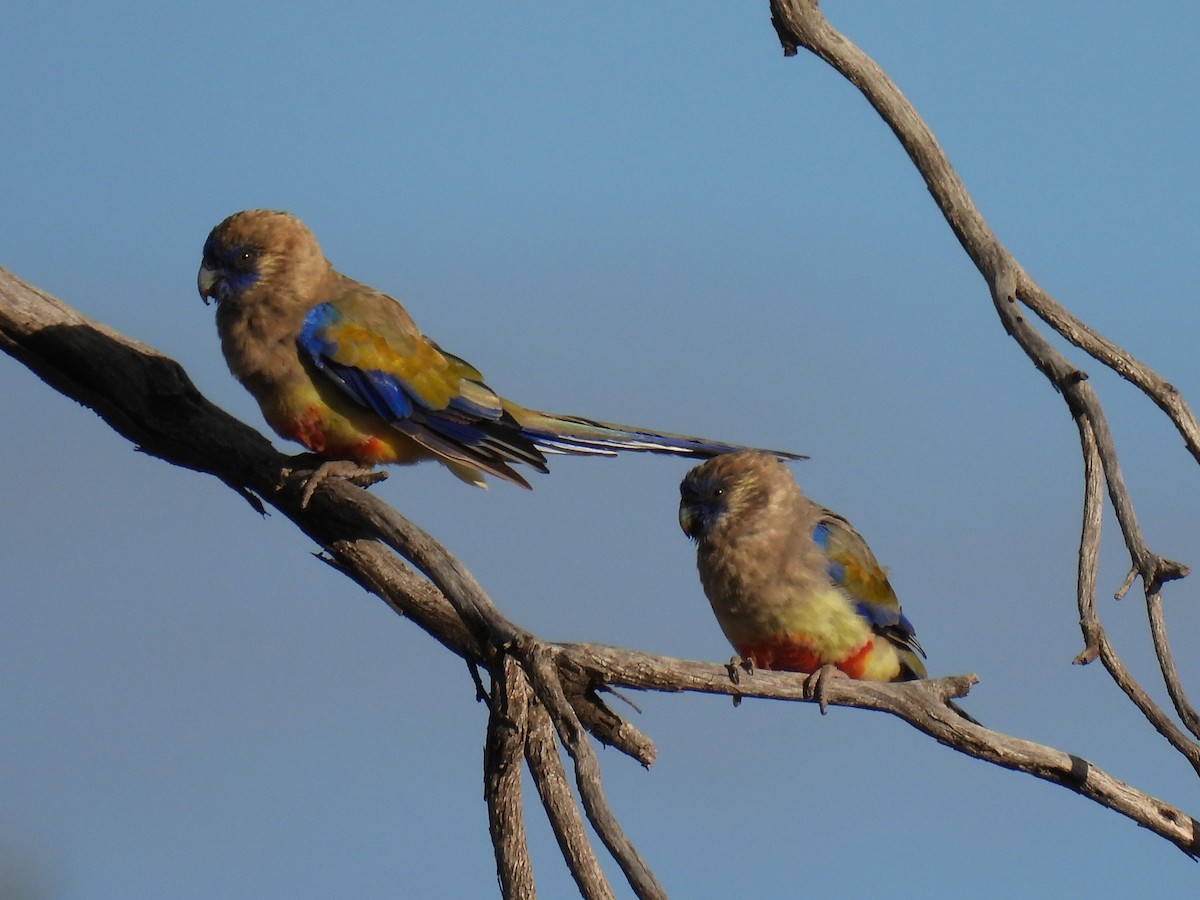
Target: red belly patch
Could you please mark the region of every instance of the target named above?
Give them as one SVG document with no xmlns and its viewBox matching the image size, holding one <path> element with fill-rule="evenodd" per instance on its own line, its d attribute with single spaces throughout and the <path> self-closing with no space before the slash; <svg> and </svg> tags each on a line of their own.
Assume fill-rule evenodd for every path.
<svg viewBox="0 0 1200 900">
<path fill-rule="evenodd" d="M 791 671 L 811 674 L 822 666 L 821 657 L 810 644 L 799 640 L 783 637 L 775 637 L 763 641 L 742 644 L 736 648 L 742 658 L 753 662 L 756 667 L 769 670 Z M 832 664 L 852 678 L 861 678 L 873 647 L 873 640 L 869 639 L 864 645 L 842 660 Z"/>
<path fill-rule="evenodd" d="M 377 436 L 357 434 L 348 439 L 341 439 L 327 428 L 321 409 L 311 405 L 285 429 L 280 429 L 281 434 L 301 444 L 313 452 L 331 459 L 350 459 L 362 465 L 370 466 L 378 463 L 395 461 L 396 455 L 393 449 Z"/>
<path fill-rule="evenodd" d="M 322 454 L 326 449 L 326 435 L 319 409 L 315 406 L 307 408 L 304 413 L 292 422 L 286 430 L 285 436 L 300 443 L 315 453 Z"/>
</svg>

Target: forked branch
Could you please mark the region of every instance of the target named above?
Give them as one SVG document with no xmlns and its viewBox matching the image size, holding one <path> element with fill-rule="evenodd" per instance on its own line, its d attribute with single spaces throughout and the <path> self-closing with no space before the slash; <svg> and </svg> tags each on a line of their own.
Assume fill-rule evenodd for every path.
<svg viewBox="0 0 1200 900">
<path fill-rule="evenodd" d="M 177 363 L 86 318 L 0 269 L 0 346 L 57 390 L 85 404 L 142 450 L 177 465 L 214 475 L 262 512 L 270 504 L 323 547 L 324 559 L 382 599 L 476 669 L 490 673 L 490 686 L 479 685 L 490 707 L 484 763 L 485 794 L 502 893 L 507 897 L 533 897 L 534 877 L 525 837 L 520 763 L 527 766 L 563 855 L 583 897 L 610 898 L 614 896 L 588 839 L 585 816 L 639 897 L 664 897 L 663 889 L 628 839 L 605 798 L 590 736 L 649 766 L 656 753 L 650 740 L 601 701 L 602 693 L 611 688 L 695 692 L 811 702 L 810 684 L 803 677 L 762 671 L 732 682 L 725 667 L 594 645 L 545 643 L 503 616 L 473 577 L 448 550 L 374 496 L 343 482 L 325 483 L 306 508 L 284 458 L 259 433 L 228 416 L 200 395 Z M 1101 404 L 1083 372 L 1071 364 L 1021 310 L 1022 305 L 1058 335 L 1134 384 L 1167 414 L 1200 462 L 1200 428 L 1180 394 L 1157 374 L 1071 315 L 1041 289 L 996 239 L 922 119 L 877 65 L 827 23 L 813 0 L 771 0 L 772 20 L 788 55 L 803 47 L 828 62 L 863 93 L 904 146 L 950 226 L 982 275 L 1004 328 L 1065 399 L 1079 428 L 1085 484 L 1077 599 L 1085 647 L 1076 661 L 1099 660 L 1146 718 L 1200 773 L 1200 719 L 1187 698 L 1170 650 L 1160 596 L 1162 585 L 1187 573 L 1187 567 L 1151 552 L 1142 535 Z M 1194 857 L 1200 852 L 1200 830 L 1191 816 L 1114 778 L 1078 756 L 984 728 L 955 714 L 946 703 L 970 690 L 973 675 L 896 685 L 834 680 L 825 683 L 825 702 L 889 712 L 960 753 L 1061 785 L 1143 825 Z M 1095 601 L 1101 512 L 1105 493 L 1113 507 L 1136 575 L 1144 585 L 1149 623 L 1165 684 L 1183 729 L 1133 679 L 1115 652 L 1099 619 Z M 574 780 L 564 770 L 564 751 L 573 764 Z"/>
<path fill-rule="evenodd" d="M 723 665 L 670 659 L 612 647 L 546 644 L 505 618 L 457 559 L 410 521 L 364 490 L 338 480 L 323 485 L 307 508 L 301 506 L 300 485 L 286 477 L 289 461 L 255 431 L 233 419 L 201 397 L 177 363 L 94 322 L 0 269 L 0 346 L 62 392 L 86 404 L 141 449 L 177 465 L 212 474 L 260 509 L 269 503 L 323 547 L 329 561 L 462 658 L 491 674 L 486 794 L 505 896 L 527 896 L 532 888 L 514 760 L 523 754 L 564 856 L 584 897 L 613 896 L 590 846 L 579 804 L 640 897 L 662 896 L 662 888 L 625 837 L 602 792 L 598 764 L 586 734 L 649 766 L 655 755 L 649 739 L 600 700 L 608 688 L 695 692 L 798 701 L 812 700 L 804 677 L 762 671 L 733 683 Z M 890 712 L 961 753 L 1062 785 L 1128 817 L 1194 855 L 1198 848 L 1196 823 L 1184 812 L 1118 781 L 1079 757 L 973 725 L 947 708 L 946 701 L 969 691 L 973 675 L 896 685 L 830 680 L 824 694 L 828 703 Z M 576 799 L 555 743 L 555 733 L 574 762 Z"/>
<path fill-rule="evenodd" d="M 1195 459 L 1200 462 L 1200 426 L 1179 392 L 1151 369 L 1074 317 L 1036 283 L 1002 244 L 985 221 L 928 127 L 905 97 L 873 60 L 828 24 L 814 0 L 770 0 L 772 20 L 786 55 L 794 55 L 800 46 L 824 60 L 862 92 L 901 143 L 958 240 L 983 277 L 1004 328 L 1063 397 L 1080 429 L 1084 460 L 1086 488 L 1079 567 L 1079 600 L 1085 649 L 1075 660 L 1084 664 L 1099 656 L 1115 681 L 1148 720 L 1200 773 L 1200 745 L 1175 725 L 1121 663 L 1103 630 L 1093 600 L 1101 518 L 1095 494 L 1103 482 L 1131 559 L 1131 573 L 1142 580 L 1150 626 L 1163 680 L 1179 717 L 1193 736 L 1200 736 L 1200 719 L 1188 699 L 1171 654 L 1159 591 L 1165 583 L 1188 575 L 1188 567 L 1150 551 L 1141 531 L 1103 408 L 1085 373 L 1071 364 L 1017 307 L 1022 303 L 1061 337 L 1142 390 L 1171 419 Z"/>
</svg>

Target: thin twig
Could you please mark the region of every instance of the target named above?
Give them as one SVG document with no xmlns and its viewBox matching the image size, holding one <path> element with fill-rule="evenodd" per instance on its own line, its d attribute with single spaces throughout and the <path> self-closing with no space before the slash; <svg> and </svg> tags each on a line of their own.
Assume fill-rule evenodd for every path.
<svg viewBox="0 0 1200 900">
<path fill-rule="evenodd" d="M 1023 302 L 1058 333 L 1071 343 L 1137 387 L 1165 413 L 1184 439 L 1186 447 L 1196 460 L 1200 462 L 1200 424 L 1177 389 L 1147 366 L 1079 320 L 1053 298 L 1022 270 L 1018 277 L 1017 292 Z"/>
<path fill-rule="evenodd" d="M 1163 614 L 1161 594 L 1156 588 L 1146 591 L 1147 611 L 1154 648 L 1168 693 L 1178 715 L 1186 728 L 1195 736 L 1200 737 L 1200 717 L 1188 699 L 1171 650 L 1168 634 Z M 1200 759 L 1200 752 L 1196 758 Z"/>
<path fill-rule="evenodd" d="M 1078 559 L 1077 600 L 1085 647 L 1073 661 L 1077 664 L 1089 664 L 1100 654 L 1099 643 L 1104 631 L 1097 614 L 1095 598 L 1097 585 L 1103 506 L 1103 490 L 1102 467 L 1096 446 L 1095 436 L 1087 420 L 1080 417 L 1077 421 L 1084 464 L 1084 493 L 1081 538 Z"/>
</svg>

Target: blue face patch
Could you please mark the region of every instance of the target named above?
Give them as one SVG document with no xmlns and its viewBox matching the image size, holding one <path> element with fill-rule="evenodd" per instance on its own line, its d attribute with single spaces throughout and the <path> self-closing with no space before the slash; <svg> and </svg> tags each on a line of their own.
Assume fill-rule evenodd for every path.
<svg viewBox="0 0 1200 900">
<path fill-rule="evenodd" d="M 217 277 L 213 290 L 218 300 L 222 301 L 237 297 L 254 285 L 260 278 L 258 267 L 258 250 L 247 245 L 228 247 L 221 247 L 211 233 L 205 244 L 202 259 L 204 267 L 215 273 Z"/>
<path fill-rule="evenodd" d="M 693 510 L 694 519 L 698 526 L 696 532 L 701 533 L 710 530 L 718 518 L 726 512 L 725 489 L 710 478 L 687 478 L 680 486 L 681 500 Z"/>
</svg>

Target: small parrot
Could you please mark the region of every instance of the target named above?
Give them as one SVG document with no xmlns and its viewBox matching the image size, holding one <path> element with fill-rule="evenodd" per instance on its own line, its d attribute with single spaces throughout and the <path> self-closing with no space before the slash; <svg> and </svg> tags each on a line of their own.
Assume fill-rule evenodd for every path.
<svg viewBox="0 0 1200 900">
<path fill-rule="evenodd" d="M 312 232 L 296 217 L 282 211 L 246 210 L 229 216 L 211 231 L 205 244 L 196 284 L 203 300 L 216 300 L 216 324 L 229 370 L 256 399 L 268 424 L 281 436 L 298 442 L 324 460 L 306 487 L 304 503 L 323 477 L 363 475 L 377 464 L 407 464 L 435 458 L 463 481 L 484 487 L 484 472 L 526 488 L 530 485 L 511 465 L 522 464 L 546 473 L 546 453 L 613 455 L 620 449 L 706 458 L 746 448 L 700 438 L 657 432 L 528 409 L 500 397 L 485 384 L 481 373 L 422 334 L 399 301 L 337 272 L 323 254 Z M 771 451 L 782 459 L 798 459 L 799 454 Z"/>
<path fill-rule="evenodd" d="M 843 517 L 805 498 L 788 469 L 777 459 L 763 452 L 747 451 L 716 457 L 690 470 L 682 482 L 679 521 L 684 533 L 697 542 L 697 562 L 701 583 L 723 632 L 744 661 L 761 668 L 827 674 L 832 666 L 854 679 L 899 682 L 926 677 L 924 654 L 888 580 L 865 541 Z"/>
</svg>

